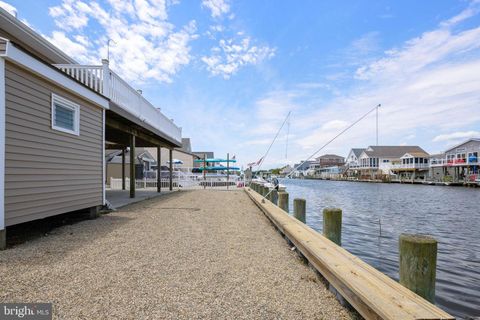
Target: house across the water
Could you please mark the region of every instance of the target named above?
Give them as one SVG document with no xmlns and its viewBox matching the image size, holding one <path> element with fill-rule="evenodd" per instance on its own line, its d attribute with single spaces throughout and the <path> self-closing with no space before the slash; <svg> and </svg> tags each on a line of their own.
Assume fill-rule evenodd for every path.
<svg viewBox="0 0 480 320">
<path fill-rule="evenodd" d="M 412 158 L 414 162 L 420 159 L 427 158 L 428 163 L 428 153 L 418 146 L 370 146 L 363 150 L 358 158 L 358 166 L 349 168 L 348 170 L 357 170 L 360 178 L 369 179 L 384 179 L 393 175 L 396 175 L 395 170 L 399 168 L 407 168 L 405 162 L 411 163 L 410 162 Z"/>
<path fill-rule="evenodd" d="M 479 159 L 480 151 L 480 138 L 471 138 L 471 139 L 456 145 L 450 148 L 443 153 L 435 156 L 430 159 L 430 176 L 433 181 L 450 182 L 474 182 L 479 180 L 479 167 L 480 163 Z"/>
</svg>

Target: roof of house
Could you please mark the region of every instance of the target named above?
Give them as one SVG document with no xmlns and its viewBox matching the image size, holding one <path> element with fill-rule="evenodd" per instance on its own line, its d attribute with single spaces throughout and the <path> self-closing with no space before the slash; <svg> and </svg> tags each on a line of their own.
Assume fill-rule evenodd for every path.
<svg viewBox="0 0 480 320">
<path fill-rule="evenodd" d="M 404 154 L 408 154 L 414 157 L 429 157 L 429 154 L 425 152 L 408 152 Z"/>
<path fill-rule="evenodd" d="M 33 52 L 49 62 L 50 63 L 67 63 L 74 64 L 77 62 L 43 37 L 38 33 L 21 21 L 2 8 L 0 8 L 0 17 L 1 33 L 7 33 L 9 38 L 9 39 L 25 48 L 30 52 Z"/>
<path fill-rule="evenodd" d="M 419 146 L 370 146 L 363 151 L 367 156 L 372 157 L 398 158 L 400 158 L 407 153 L 416 153 L 414 152 L 429 154 Z"/>
<path fill-rule="evenodd" d="M 214 152 L 194 151 L 196 152 L 191 152 L 195 155 L 203 159 L 204 155 L 205 157 L 206 158 L 214 158 Z"/>
<path fill-rule="evenodd" d="M 333 154 L 325 154 L 323 155 L 322 155 L 316 158 L 317 159 L 322 159 L 326 158 L 331 159 L 331 158 L 344 159 L 344 157 L 342 156 L 337 155 Z"/>
<path fill-rule="evenodd" d="M 354 155 L 358 158 L 365 149 L 366 148 L 352 148 L 351 151 Z"/>
<path fill-rule="evenodd" d="M 480 138 L 471 138 L 463 142 L 453 146 L 446 150 L 446 153 L 455 149 L 463 145 L 472 141 L 480 142 Z"/>
</svg>

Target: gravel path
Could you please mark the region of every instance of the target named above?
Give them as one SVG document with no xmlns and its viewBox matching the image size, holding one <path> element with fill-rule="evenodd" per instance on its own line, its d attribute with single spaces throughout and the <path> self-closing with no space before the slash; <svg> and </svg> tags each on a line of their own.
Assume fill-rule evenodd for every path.
<svg viewBox="0 0 480 320">
<path fill-rule="evenodd" d="M 354 316 L 343 308 L 312 271 L 288 247 L 285 241 L 243 191 L 183 191 L 135 204 L 92 221 L 85 221 L 55 229 L 49 235 L 22 244 L 0 253 L 0 302 L 53 302 L 55 318 L 69 319 L 346 319 Z"/>
</svg>

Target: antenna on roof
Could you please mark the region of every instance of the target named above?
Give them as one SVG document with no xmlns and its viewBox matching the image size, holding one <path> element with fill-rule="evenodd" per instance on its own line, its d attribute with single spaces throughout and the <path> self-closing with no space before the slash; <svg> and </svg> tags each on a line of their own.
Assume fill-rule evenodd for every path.
<svg viewBox="0 0 480 320">
<path fill-rule="evenodd" d="M 107 60 L 110 60 L 110 42 L 114 42 L 112 43 L 117 44 L 115 41 L 109 38 L 107 42 Z"/>
</svg>

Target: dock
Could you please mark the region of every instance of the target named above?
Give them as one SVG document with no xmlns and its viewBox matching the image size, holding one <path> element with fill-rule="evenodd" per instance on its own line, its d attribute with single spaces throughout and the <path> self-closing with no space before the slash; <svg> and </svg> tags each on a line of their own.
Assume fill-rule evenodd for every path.
<svg viewBox="0 0 480 320">
<path fill-rule="evenodd" d="M 278 206 L 271 202 L 269 197 L 264 197 L 268 190 L 260 186 L 260 193 L 254 191 L 255 187 L 245 189 L 247 193 L 287 240 L 292 243 L 303 257 L 322 274 L 334 290 L 339 292 L 340 300 L 346 299 L 365 319 L 396 319 L 400 320 L 429 319 L 453 319 L 455 318 L 361 260 L 347 251 L 337 244 L 323 236 L 302 222 L 288 214 L 280 203 L 280 192 L 279 195 Z"/>
<path fill-rule="evenodd" d="M 358 315 L 342 306 L 321 280 L 317 273 L 300 259 L 261 211 L 243 190 L 225 191 L 196 190 L 176 192 L 127 206 L 93 220 L 86 220 L 54 229 L 49 234 L 10 248 L 0 254 L 0 301 L 40 301 L 53 303 L 54 318 L 69 319 L 305 319 L 355 319 Z"/>
</svg>

